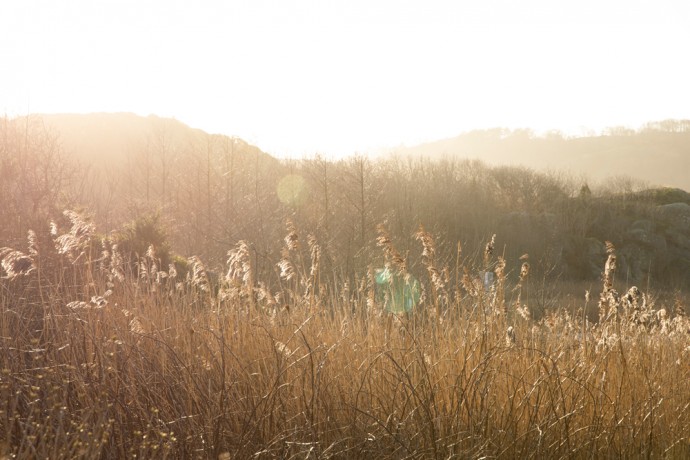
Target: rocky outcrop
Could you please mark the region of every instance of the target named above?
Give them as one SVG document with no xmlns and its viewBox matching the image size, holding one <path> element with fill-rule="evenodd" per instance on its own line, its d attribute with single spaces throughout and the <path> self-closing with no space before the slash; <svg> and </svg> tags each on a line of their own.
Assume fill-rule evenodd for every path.
<svg viewBox="0 0 690 460">
<path fill-rule="evenodd" d="M 686 231 L 690 228 L 690 204 L 686 203 L 674 203 L 658 206 L 657 209 L 660 223 Z"/>
<path fill-rule="evenodd" d="M 660 282 L 668 282 L 674 284 L 690 282 L 690 205 L 686 203 L 672 203 L 656 206 L 650 215 L 626 225 L 624 230 L 618 234 L 607 235 L 606 239 L 614 242 L 618 257 L 617 278 L 623 278 L 630 283 L 642 283 L 650 279 Z M 563 247 L 562 258 L 563 272 L 570 277 L 582 279 L 595 279 L 601 275 L 605 259 L 604 238 L 584 237 L 571 237 L 566 238 Z"/>
</svg>

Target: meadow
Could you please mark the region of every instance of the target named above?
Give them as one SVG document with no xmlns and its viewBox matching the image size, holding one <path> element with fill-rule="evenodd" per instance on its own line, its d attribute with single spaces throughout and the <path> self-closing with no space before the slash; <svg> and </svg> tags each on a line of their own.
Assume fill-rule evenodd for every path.
<svg viewBox="0 0 690 460">
<path fill-rule="evenodd" d="M 616 280 L 617 252 L 609 242 L 600 282 L 570 308 L 553 308 L 536 315 L 529 255 L 510 267 L 489 234 L 479 255 L 465 255 L 460 243 L 449 249 L 454 258 L 441 261 L 435 236 L 421 227 L 414 232 L 415 259 L 396 248 L 396 240 L 382 224 L 373 230 L 381 266 L 372 266 L 348 283 L 323 270 L 320 242 L 288 221 L 280 259 L 273 261 L 279 272 L 277 284 L 260 278 L 247 240 L 229 248 L 222 274 L 214 275 L 197 256 L 182 263 L 162 263 L 155 246 L 129 260 L 112 237 L 97 234 L 95 225 L 78 213 L 68 211 L 63 222 L 34 228 L 20 244 L 0 249 L 0 457 L 6 458 L 393 458 L 687 458 L 690 454 L 690 325 L 681 296 L 660 301 L 642 288 L 625 286 Z M 417 280 L 409 273 L 411 265 L 424 267 Z"/>
</svg>

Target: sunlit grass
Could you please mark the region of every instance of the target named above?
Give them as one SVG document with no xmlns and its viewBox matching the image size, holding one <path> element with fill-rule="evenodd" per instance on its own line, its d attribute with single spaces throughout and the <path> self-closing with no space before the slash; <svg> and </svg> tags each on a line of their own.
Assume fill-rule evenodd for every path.
<svg viewBox="0 0 690 460">
<path fill-rule="evenodd" d="M 685 457 L 690 454 L 690 326 L 682 305 L 656 306 L 639 290 L 620 295 L 610 282 L 616 268 L 609 263 L 599 306 L 602 321 L 594 322 L 581 309 L 597 307 L 593 291 L 588 305 L 583 291 L 580 311 L 548 310 L 538 321 L 532 318 L 529 296 L 519 294 L 530 282 L 527 267 L 516 285 L 505 278 L 504 264 L 487 243 L 482 267 L 464 266 L 460 261 L 449 271 L 435 265 L 433 236 L 420 228 L 417 236 L 424 248 L 425 279 L 422 300 L 410 313 L 388 314 L 390 298 L 371 272 L 354 286 L 335 288 L 320 278 L 315 240 L 309 241 L 300 257 L 300 235 L 291 227 L 281 263 L 293 270 L 283 275 L 281 286 L 272 288 L 253 278 L 251 263 L 242 243 L 230 252 L 228 272 L 215 288 L 196 259 L 187 278 L 156 266 L 154 249 L 138 261 L 147 268 L 133 276 L 112 247 L 96 258 L 89 230 L 72 214 L 73 229 L 52 236 L 56 248 L 43 247 L 28 257 L 34 269 L 4 276 L 0 290 L 0 456 L 26 458 L 428 458 Z M 404 277 L 407 264 L 381 226 L 378 240 L 387 268 Z M 496 282 L 488 291 L 477 280 L 478 269 L 495 271 Z"/>
</svg>

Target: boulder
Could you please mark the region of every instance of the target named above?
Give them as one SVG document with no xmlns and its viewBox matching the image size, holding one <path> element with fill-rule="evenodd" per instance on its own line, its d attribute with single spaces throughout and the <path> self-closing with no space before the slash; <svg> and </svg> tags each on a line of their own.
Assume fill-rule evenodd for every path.
<svg viewBox="0 0 690 460">
<path fill-rule="evenodd" d="M 657 207 L 658 214 L 660 222 L 672 227 L 675 227 L 679 229 L 684 229 L 686 232 L 690 226 L 690 205 L 686 203 L 673 203 L 660 206 Z"/>
<path fill-rule="evenodd" d="M 665 254 L 659 254 L 646 244 L 629 243 L 617 249 L 618 262 L 616 279 L 625 279 L 629 283 L 640 284 L 647 280 L 653 273 L 663 269 L 667 262 Z"/>
<path fill-rule="evenodd" d="M 650 220 L 642 219 L 643 220 L 638 220 L 634 222 L 630 225 L 631 230 L 642 230 L 648 233 L 654 232 L 656 228 L 656 224 Z"/>
<path fill-rule="evenodd" d="M 667 248 L 667 243 L 665 238 L 661 235 L 653 231 L 647 230 L 643 228 L 630 228 L 624 235 L 625 244 L 633 244 L 644 247 L 659 253 L 666 252 Z"/>
<path fill-rule="evenodd" d="M 664 231 L 663 235 L 669 247 L 673 250 L 676 248 L 690 250 L 690 229 L 688 229 L 684 232 L 679 229 L 673 228 L 669 228 Z"/>
</svg>

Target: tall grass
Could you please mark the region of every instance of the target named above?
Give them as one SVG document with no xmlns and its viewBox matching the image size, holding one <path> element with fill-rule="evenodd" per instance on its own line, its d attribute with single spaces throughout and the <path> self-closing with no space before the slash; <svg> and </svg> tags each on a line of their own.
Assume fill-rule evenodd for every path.
<svg viewBox="0 0 690 460">
<path fill-rule="evenodd" d="M 289 222 L 284 256 L 276 268 L 282 271 L 281 286 L 269 286 L 255 279 L 246 242 L 241 242 L 228 253 L 228 272 L 214 289 L 200 260 L 194 258 L 188 277 L 181 279 L 172 266 L 166 271 L 155 261 L 155 247 L 140 257 L 137 273 L 124 266 L 116 248 L 106 240 L 96 252 L 92 228 L 76 214 L 68 214 L 72 229 L 30 236 L 26 253 L 20 248 L 3 248 L 0 315 L 0 457 L 13 458 L 431 458 L 687 457 L 690 453 L 690 324 L 681 304 L 658 309 L 637 287 L 622 295 L 615 290 L 615 250 L 611 244 L 599 304 L 600 321 L 589 321 L 584 292 L 581 312 L 550 311 L 539 322 L 530 318 L 530 299 L 523 291 L 529 284 L 529 264 L 521 267 L 519 281 L 510 284 L 503 259 L 497 258 L 489 241 L 481 267 L 467 266 L 459 257 L 452 268 L 436 266 L 434 237 L 422 228 L 414 235 L 423 246 L 423 262 L 428 272 L 421 303 L 411 313 L 395 314 L 386 312 L 386 286 L 377 285 L 372 269 L 353 286 L 331 286 L 318 271 L 318 244 L 312 236 L 303 248 L 296 228 Z M 409 265 L 381 226 L 378 241 L 384 263 L 404 278 Z M 488 289 L 478 280 L 479 271 L 495 270 L 496 280 Z"/>
</svg>

